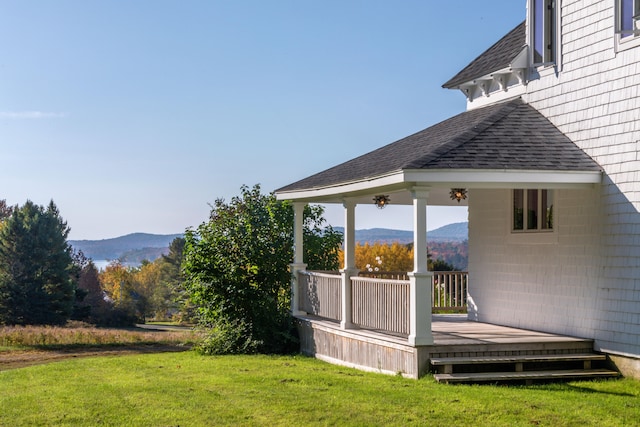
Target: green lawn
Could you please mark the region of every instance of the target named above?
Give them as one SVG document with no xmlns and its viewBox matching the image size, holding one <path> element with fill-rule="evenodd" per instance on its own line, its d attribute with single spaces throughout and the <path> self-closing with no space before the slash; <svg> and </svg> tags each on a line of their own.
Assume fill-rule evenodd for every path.
<svg viewBox="0 0 640 427">
<path fill-rule="evenodd" d="M 193 352 L 83 358 L 0 372 L 0 426 L 64 425 L 171 426 L 243 425 L 417 425 L 440 426 L 631 426 L 640 424 L 640 382 L 628 379 L 596 382 L 580 382 L 535 386 L 476 386 L 436 384 L 430 376 L 418 381 L 369 373 L 333 366 L 314 359 L 302 357 L 236 356 L 212 357 L 200 356 Z"/>
</svg>

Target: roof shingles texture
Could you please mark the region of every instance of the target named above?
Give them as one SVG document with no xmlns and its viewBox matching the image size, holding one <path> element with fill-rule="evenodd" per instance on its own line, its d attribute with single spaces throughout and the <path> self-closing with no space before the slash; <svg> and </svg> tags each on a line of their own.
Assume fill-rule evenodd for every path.
<svg viewBox="0 0 640 427">
<path fill-rule="evenodd" d="M 442 87 L 447 88 L 455 88 L 460 85 L 499 70 L 509 67 L 518 54 L 522 51 L 526 41 L 525 26 L 525 22 L 522 22 L 496 43 L 475 59 L 455 76 L 445 83 Z"/>
<path fill-rule="evenodd" d="M 428 169 L 463 169 L 574 171 L 601 171 L 600 167 L 586 154 L 535 109 L 518 98 L 507 102 L 467 111 L 393 143 L 281 188 L 277 192 L 308 190 L 375 178 L 403 170 Z"/>
</svg>

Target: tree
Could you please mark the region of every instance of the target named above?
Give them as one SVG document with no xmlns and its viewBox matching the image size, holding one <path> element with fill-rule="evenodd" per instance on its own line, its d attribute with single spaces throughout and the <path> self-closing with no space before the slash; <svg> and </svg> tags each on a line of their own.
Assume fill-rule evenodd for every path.
<svg viewBox="0 0 640 427">
<path fill-rule="evenodd" d="M 142 265 L 136 269 L 132 269 L 133 293 L 137 316 L 142 320 L 149 318 L 156 318 L 160 312 L 166 312 L 166 304 L 168 297 L 168 289 L 165 285 L 162 279 L 162 267 L 160 262 L 155 262 L 143 261 Z"/>
<path fill-rule="evenodd" d="M 179 237 L 173 240 L 169 247 L 169 253 L 157 260 L 161 265 L 163 283 L 167 290 L 167 318 L 170 315 L 175 319 L 182 322 L 192 322 L 195 318 L 195 307 L 190 298 L 184 286 L 184 278 L 181 267 L 183 262 L 184 256 L 185 238 Z"/>
<path fill-rule="evenodd" d="M 83 291 L 85 297 L 77 304 L 76 315 L 75 320 L 85 320 L 91 323 L 98 324 L 104 324 L 109 323 L 109 318 L 112 305 L 105 298 L 105 293 L 100 282 L 99 272 L 92 260 L 88 259 L 81 267 L 78 280 L 78 291 Z"/>
<path fill-rule="evenodd" d="M 6 200 L 2 199 L 0 199 L 0 222 L 6 218 L 10 217 L 13 211 L 13 207 L 7 205 Z"/>
<path fill-rule="evenodd" d="M 280 353 L 294 350 L 297 344 L 290 312 L 290 275 L 288 268 L 293 258 L 293 208 L 290 203 L 276 200 L 273 194 L 263 195 L 257 185 L 250 189 L 243 185 L 241 195 L 233 198 L 229 204 L 219 198 L 212 207 L 209 221 L 200 225 L 196 230 L 187 230 L 184 257 L 185 288 L 198 308 L 200 324 L 210 329 L 209 339 L 201 348 L 206 353 L 246 353 L 255 352 Z M 322 208 L 305 209 L 304 233 L 307 255 L 305 259 L 311 261 L 309 268 L 324 269 L 337 269 L 337 250 L 342 236 L 330 227 L 323 227 Z M 325 254 L 314 254 L 318 249 L 325 250 Z"/>
<path fill-rule="evenodd" d="M 99 281 L 106 295 L 108 301 L 111 305 L 111 310 L 106 320 L 105 318 L 106 323 L 112 325 L 130 325 L 143 320 L 139 317 L 136 305 L 133 275 L 132 269 L 123 265 L 118 261 L 113 261 L 103 270 L 99 274 Z"/>
<path fill-rule="evenodd" d="M 72 313 L 75 296 L 75 283 L 73 279 L 73 264 L 71 249 L 66 240 L 69 232 L 68 224 L 63 221 L 55 204 L 51 201 L 46 209 L 27 200 L 24 206 L 14 208 L 10 216 L 3 221 L 0 230 L 0 324 L 64 324 Z"/>
</svg>

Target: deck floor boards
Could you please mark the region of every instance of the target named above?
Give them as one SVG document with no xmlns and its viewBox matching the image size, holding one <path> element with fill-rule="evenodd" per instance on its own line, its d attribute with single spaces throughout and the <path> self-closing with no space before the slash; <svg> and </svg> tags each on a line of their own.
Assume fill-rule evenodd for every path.
<svg viewBox="0 0 640 427">
<path fill-rule="evenodd" d="M 580 342 L 585 339 L 563 335 L 541 332 L 471 321 L 467 320 L 466 315 L 432 315 L 432 329 L 434 340 L 434 345 L 462 345 L 485 344 L 508 344 L 569 342 L 571 341 Z"/>
</svg>

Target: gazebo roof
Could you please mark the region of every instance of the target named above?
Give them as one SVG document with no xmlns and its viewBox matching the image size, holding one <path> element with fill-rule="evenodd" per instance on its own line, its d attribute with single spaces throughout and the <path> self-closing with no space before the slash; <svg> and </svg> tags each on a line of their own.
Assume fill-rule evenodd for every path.
<svg viewBox="0 0 640 427">
<path fill-rule="evenodd" d="M 517 98 L 509 101 L 465 112 L 383 147 L 288 185 L 276 190 L 279 198 L 288 198 L 286 193 L 301 196 L 301 192 L 309 192 L 356 183 L 365 183 L 410 171 L 414 173 L 422 171 L 512 171 L 589 172 L 593 181 L 593 174 L 602 172 L 600 166 L 534 108 Z"/>
</svg>

